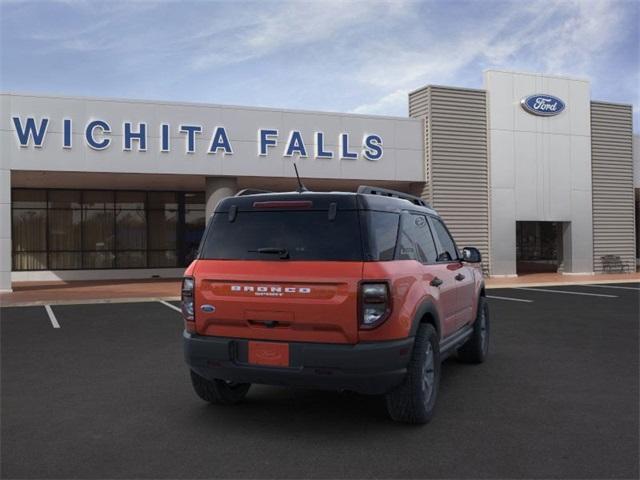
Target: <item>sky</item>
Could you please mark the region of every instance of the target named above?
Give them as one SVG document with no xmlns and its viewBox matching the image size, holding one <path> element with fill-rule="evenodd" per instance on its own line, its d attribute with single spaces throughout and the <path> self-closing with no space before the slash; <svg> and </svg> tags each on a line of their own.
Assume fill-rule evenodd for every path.
<svg viewBox="0 0 640 480">
<path fill-rule="evenodd" d="M 640 132 L 640 0 L 608 1 L 480 1 L 264 1 L 255 2 L 233 1 L 30 1 L 0 0 L 0 88 L 4 91 L 124 98 L 164 100 L 407 116 L 407 92 L 428 84 L 482 88 L 482 70 L 492 68 L 566 75 L 592 80 L 592 99 L 634 104 L 634 131 Z"/>
</svg>

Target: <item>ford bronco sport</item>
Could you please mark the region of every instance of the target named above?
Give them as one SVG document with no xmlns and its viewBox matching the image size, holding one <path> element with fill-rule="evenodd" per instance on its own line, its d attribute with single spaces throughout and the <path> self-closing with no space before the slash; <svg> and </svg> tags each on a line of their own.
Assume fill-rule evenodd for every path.
<svg viewBox="0 0 640 480">
<path fill-rule="evenodd" d="M 432 416 L 439 385 L 441 360 L 454 353 L 463 362 L 481 363 L 488 352 L 489 318 L 478 249 L 466 248 L 460 252 L 439 215 L 420 199 L 395 191 L 361 186 L 357 193 L 262 193 L 244 192 L 220 201 L 208 223 L 197 258 L 186 270 L 182 286 L 182 309 L 185 321 L 184 348 L 194 390 L 204 400 L 218 404 L 233 404 L 242 400 L 253 383 L 354 391 L 364 394 L 384 394 L 389 415 L 396 420 L 411 423 L 427 423 Z"/>
</svg>

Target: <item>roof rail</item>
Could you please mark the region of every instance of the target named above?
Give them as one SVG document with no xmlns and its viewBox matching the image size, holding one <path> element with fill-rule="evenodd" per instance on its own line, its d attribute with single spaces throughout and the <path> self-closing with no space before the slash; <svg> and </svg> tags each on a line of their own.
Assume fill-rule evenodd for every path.
<svg viewBox="0 0 640 480">
<path fill-rule="evenodd" d="M 273 192 L 266 190 L 248 188 L 238 191 L 234 196 L 236 197 L 249 195 L 258 194 L 269 193 L 273 193 Z"/>
<path fill-rule="evenodd" d="M 396 198 L 407 200 L 416 205 L 431 208 L 429 204 L 420 198 L 416 196 L 412 195 L 406 193 L 388 189 L 377 187 L 362 185 L 357 188 L 357 193 L 362 194 L 366 194 L 377 195 Z"/>
</svg>

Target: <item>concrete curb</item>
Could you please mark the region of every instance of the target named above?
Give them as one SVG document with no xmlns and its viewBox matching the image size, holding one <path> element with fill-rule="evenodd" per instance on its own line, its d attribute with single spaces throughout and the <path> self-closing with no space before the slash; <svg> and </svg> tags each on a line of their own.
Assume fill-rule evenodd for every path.
<svg viewBox="0 0 640 480">
<path fill-rule="evenodd" d="M 493 285 L 489 283 L 485 288 L 488 289 L 503 289 L 525 287 L 536 287 L 559 286 L 586 285 L 598 285 L 615 284 L 636 283 L 640 283 L 640 278 L 636 279 L 614 280 L 595 280 L 587 281 L 589 280 L 566 282 L 542 282 L 520 283 L 498 284 Z"/>
</svg>

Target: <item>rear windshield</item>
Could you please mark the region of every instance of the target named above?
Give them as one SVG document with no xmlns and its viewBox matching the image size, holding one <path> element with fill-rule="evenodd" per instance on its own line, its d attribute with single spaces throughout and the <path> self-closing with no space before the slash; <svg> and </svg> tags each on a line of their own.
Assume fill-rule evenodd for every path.
<svg viewBox="0 0 640 480">
<path fill-rule="evenodd" d="M 334 219 L 330 220 L 328 211 L 240 211 L 232 222 L 228 213 L 221 212 L 214 215 L 203 243 L 200 259 L 246 260 L 279 260 L 283 259 L 311 261 L 315 260 L 332 261 L 363 261 L 359 216 L 357 211 L 339 210 Z"/>
</svg>

